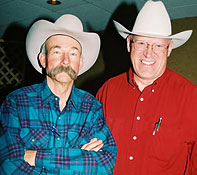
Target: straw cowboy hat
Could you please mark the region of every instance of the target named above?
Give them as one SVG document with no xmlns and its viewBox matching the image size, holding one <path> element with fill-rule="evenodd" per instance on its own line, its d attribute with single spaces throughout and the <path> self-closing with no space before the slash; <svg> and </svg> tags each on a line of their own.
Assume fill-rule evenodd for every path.
<svg viewBox="0 0 197 175">
<path fill-rule="evenodd" d="M 126 39 L 128 35 L 138 35 L 150 37 L 163 38 L 167 38 L 172 39 L 173 43 L 173 48 L 176 48 L 184 44 L 190 37 L 192 33 L 192 30 L 188 30 L 174 35 L 170 35 L 172 34 L 171 27 L 171 23 L 170 18 L 166 9 L 164 5 L 161 1 L 156 1 L 148 0 L 140 11 L 137 17 L 132 31 L 127 30 L 126 28 L 119 23 L 115 21 L 114 22 L 116 28 L 119 33 L 122 37 Z"/>
<path fill-rule="evenodd" d="M 46 40 L 51 36 L 59 34 L 66 35 L 74 38 L 75 39 L 81 44 L 82 48 L 82 55 L 84 58 L 84 64 L 78 74 L 79 75 L 83 73 L 89 69 L 95 62 L 98 56 L 100 47 L 100 40 L 99 36 L 95 33 L 84 32 L 82 24 L 80 20 L 75 16 L 70 14 L 66 14 L 57 19 L 54 23 L 50 22 L 46 20 L 40 20 L 34 23 L 30 29 L 27 35 L 26 42 L 26 47 L 27 55 L 31 63 L 38 72 L 42 73 L 42 69 L 39 64 L 38 57 L 39 54 L 41 50 L 41 47 Z"/>
</svg>

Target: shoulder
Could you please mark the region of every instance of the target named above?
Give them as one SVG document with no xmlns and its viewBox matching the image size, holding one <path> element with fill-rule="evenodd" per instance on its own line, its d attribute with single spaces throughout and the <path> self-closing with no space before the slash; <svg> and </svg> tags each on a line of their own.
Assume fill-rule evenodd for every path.
<svg viewBox="0 0 197 175">
<path fill-rule="evenodd" d="M 35 84 L 33 85 L 27 86 L 17 89 L 13 91 L 7 95 L 6 99 L 15 99 L 15 100 L 23 98 L 30 96 L 34 96 L 32 95 L 35 94 L 39 92 L 40 92 L 41 88 L 41 84 Z"/>
<path fill-rule="evenodd" d="M 161 79 L 157 82 L 159 82 L 158 87 L 159 92 L 164 94 L 167 98 L 168 94 L 170 97 L 168 98 L 175 98 L 181 100 L 191 99 L 188 101 L 193 101 L 193 99 L 196 93 L 196 88 L 195 84 L 180 74 L 172 70 L 168 69 L 167 73 L 165 74 L 163 78 L 161 76 Z"/>
<path fill-rule="evenodd" d="M 89 118 L 90 121 L 94 121 L 98 118 L 103 117 L 103 111 L 101 103 L 91 94 L 83 90 L 75 88 L 74 90 L 75 92 L 73 98 L 72 98 L 74 106 L 75 106 L 78 111 L 79 112 L 88 118 Z"/>
<path fill-rule="evenodd" d="M 186 89 L 190 88 L 192 89 L 196 88 L 195 84 L 188 79 L 186 78 L 182 75 L 170 69 L 168 69 L 168 83 L 172 85 L 173 86 L 175 86 L 180 89 L 181 88 L 188 88 Z"/>
<path fill-rule="evenodd" d="M 112 88 L 119 87 L 121 85 L 127 84 L 128 82 L 128 77 L 127 72 L 125 72 L 121 74 L 113 77 L 109 79 L 102 85 L 101 89 L 106 88 Z"/>
<path fill-rule="evenodd" d="M 80 103 L 83 104 L 87 104 L 93 106 L 91 105 L 98 106 L 100 107 L 101 105 L 101 103 L 97 100 L 95 96 L 94 96 L 90 93 L 81 89 L 75 88 L 75 95 L 77 98 L 79 102 L 80 99 Z"/>
</svg>

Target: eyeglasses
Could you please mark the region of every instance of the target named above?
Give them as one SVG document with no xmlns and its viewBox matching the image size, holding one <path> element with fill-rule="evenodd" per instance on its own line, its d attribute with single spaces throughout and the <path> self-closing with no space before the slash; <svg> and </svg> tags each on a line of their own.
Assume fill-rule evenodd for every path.
<svg viewBox="0 0 197 175">
<path fill-rule="evenodd" d="M 153 52 L 158 53 L 162 53 L 166 51 L 167 48 L 168 50 L 169 44 L 167 46 L 163 44 L 153 43 L 155 44 L 150 44 L 144 41 L 140 40 L 132 40 L 130 41 L 134 44 L 134 48 L 137 50 L 143 51 L 147 49 L 149 45 L 150 47 L 151 45 Z"/>
</svg>

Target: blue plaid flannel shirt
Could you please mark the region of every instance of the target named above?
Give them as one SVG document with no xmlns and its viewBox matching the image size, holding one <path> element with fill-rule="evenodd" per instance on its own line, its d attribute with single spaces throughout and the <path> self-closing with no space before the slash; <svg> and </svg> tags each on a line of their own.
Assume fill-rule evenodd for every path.
<svg viewBox="0 0 197 175">
<path fill-rule="evenodd" d="M 0 175 L 6 175 L 11 174 L 15 175 L 30 174 L 56 174 L 83 175 L 112 174 L 116 158 L 117 148 L 114 140 L 108 127 L 105 122 L 101 104 L 90 94 L 84 91 L 78 89 L 73 85 L 71 94 L 66 106 L 62 112 L 59 110 L 59 98 L 51 92 L 45 80 L 44 79 L 43 83 L 37 84 L 19 89 L 9 94 L 1 106 L 0 113 Z M 99 152 L 82 150 L 81 146 L 89 142 L 89 140 L 95 137 L 103 140 L 104 145 Z M 36 166 L 32 166 L 24 161 L 24 150 L 37 150 L 36 161 Z"/>
</svg>

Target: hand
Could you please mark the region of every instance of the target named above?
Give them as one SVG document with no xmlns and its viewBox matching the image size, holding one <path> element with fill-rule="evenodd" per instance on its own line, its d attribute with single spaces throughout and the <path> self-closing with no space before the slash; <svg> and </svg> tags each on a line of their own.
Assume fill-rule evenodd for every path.
<svg viewBox="0 0 197 175">
<path fill-rule="evenodd" d="M 35 161 L 37 150 L 25 150 L 24 160 L 30 164 L 31 166 L 35 166 Z"/>
<path fill-rule="evenodd" d="M 97 138 L 92 138 L 94 139 L 91 139 L 89 143 L 85 144 L 81 147 L 81 149 L 89 151 L 95 151 L 96 152 L 100 150 L 103 146 L 104 145 L 102 140 L 97 140 Z"/>
</svg>

